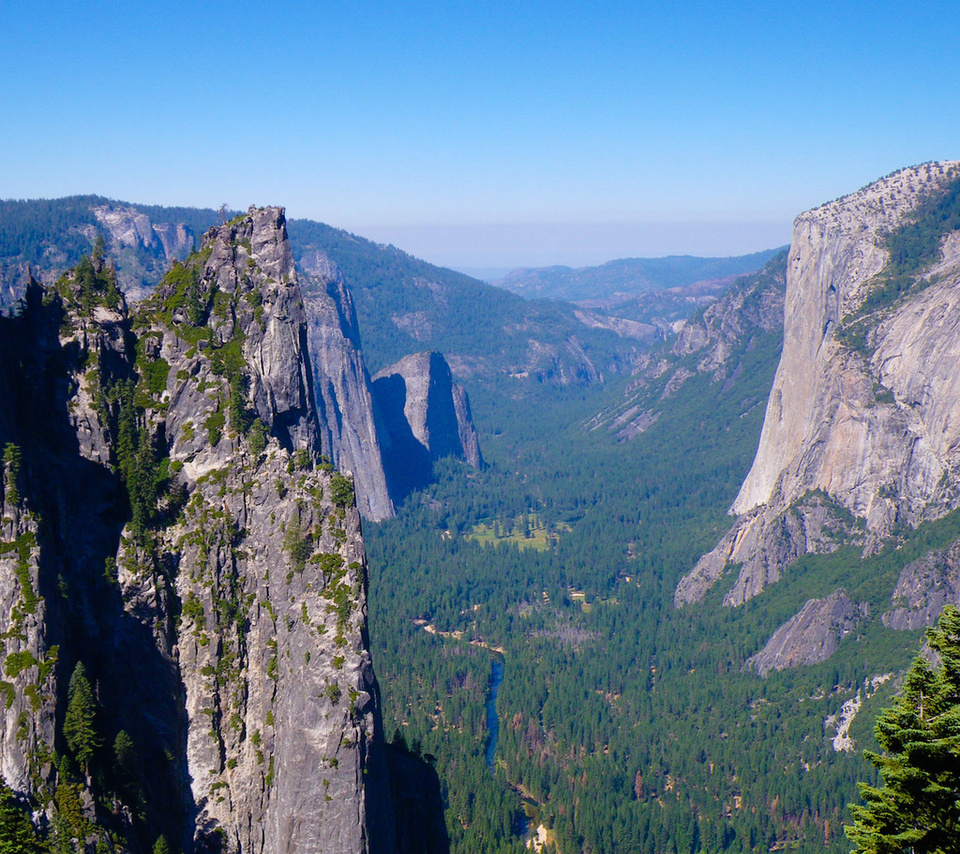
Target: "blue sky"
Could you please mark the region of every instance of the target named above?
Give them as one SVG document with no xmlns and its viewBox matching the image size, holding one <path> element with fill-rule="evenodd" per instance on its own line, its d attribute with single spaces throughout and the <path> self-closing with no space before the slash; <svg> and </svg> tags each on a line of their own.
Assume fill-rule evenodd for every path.
<svg viewBox="0 0 960 854">
<path fill-rule="evenodd" d="M 794 215 L 905 165 L 960 156 L 960 16 L 949 2 L 674 2 L 314 2 L 71 2 L 4 4 L 0 37 L 0 198 L 52 197 L 88 191 L 136 202 L 204 206 L 283 203 L 291 216 L 315 218 L 400 247 L 436 262 L 467 267 L 594 263 L 629 255 L 741 253 L 787 242 Z"/>
</svg>

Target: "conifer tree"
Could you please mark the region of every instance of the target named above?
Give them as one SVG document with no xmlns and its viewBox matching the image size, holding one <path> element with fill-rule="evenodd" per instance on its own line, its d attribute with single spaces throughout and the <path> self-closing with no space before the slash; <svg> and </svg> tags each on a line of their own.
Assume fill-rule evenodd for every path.
<svg viewBox="0 0 960 854">
<path fill-rule="evenodd" d="M 846 835 L 856 844 L 856 854 L 926 854 L 960 854 L 960 611 L 948 605 L 942 613 L 938 626 L 927 631 L 930 646 L 939 656 L 940 664 L 934 669 L 920 656 L 909 671 L 902 695 L 878 717 L 875 733 L 884 753 L 865 752 L 865 756 L 878 768 L 883 779 L 882 788 L 859 783 L 860 792 L 865 804 L 850 806 L 856 823 L 845 828 Z"/>
<path fill-rule="evenodd" d="M 138 778 L 138 771 L 139 761 L 133 740 L 125 730 L 120 730 L 115 739 L 113 748 L 114 758 L 114 768 L 117 786 L 121 794 L 127 798 L 128 802 L 138 806 L 142 798 L 142 793 Z"/>
<path fill-rule="evenodd" d="M 67 711 L 64 718 L 63 733 L 69 749 L 85 771 L 89 771 L 89 764 L 99 746 L 99 738 L 97 733 L 95 720 L 97 707 L 92 688 L 82 662 L 78 662 L 69 683 Z"/>
<path fill-rule="evenodd" d="M 39 854 L 44 850 L 37 838 L 36 833 L 27 815 L 18 803 L 13 793 L 7 785 L 0 782 L 0 854 Z"/>
</svg>

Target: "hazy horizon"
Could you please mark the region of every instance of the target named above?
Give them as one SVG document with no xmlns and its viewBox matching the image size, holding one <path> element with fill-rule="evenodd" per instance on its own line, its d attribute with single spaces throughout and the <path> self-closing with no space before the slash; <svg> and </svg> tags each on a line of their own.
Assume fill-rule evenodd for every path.
<svg viewBox="0 0 960 854">
<path fill-rule="evenodd" d="M 682 255 L 709 257 L 739 256 L 775 248 L 790 243 L 792 223 L 645 223 L 641 224 L 566 223 L 562 224 L 430 225 L 362 226 L 346 230 L 379 243 L 392 244 L 410 254 L 434 264 L 459 270 L 474 275 L 482 271 L 499 270 L 505 272 L 518 268 L 560 266 L 577 268 L 601 265 L 609 261 L 625 258 L 653 258 Z"/>
<path fill-rule="evenodd" d="M 290 216 L 320 220 L 446 266 L 497 267 L 595 264 L 617 257 L 741 254 L 783 244 L 796 215 L 903 166 L 956 156 L 960 118 L 954 110 L 960 21 L 944 3 L 922 2 L 907 10 L 894 2 L 743 5 L 739 3 L 618 4 L 464 3 L 261 3 L 254 6 L 58 2 L 46 5 L 42 15 L 22 4 L 8 8 L 1 33 L 0 104 L 7 119 L 0 130 L 0 198 L 50 198 L 90 192 L 135 202 L 205 207 L 283 204 Z"/>
</svg>

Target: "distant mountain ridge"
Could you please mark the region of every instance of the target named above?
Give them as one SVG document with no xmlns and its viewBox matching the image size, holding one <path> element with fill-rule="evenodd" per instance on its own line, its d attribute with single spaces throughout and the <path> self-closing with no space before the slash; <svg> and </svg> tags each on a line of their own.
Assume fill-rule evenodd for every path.
<svg viewBox="0 0 960 854">
<path fill-rule="evenodd" d="M 724 257 L 670 256 L 655 258 L 625 258 L 612 260 L 602 265 L 578 268 L 559 266 L 516 269 L 492 284 L 525 296 L 575 301 L 629 297 L 652 291 L 689 286 L 703 281 L 747 274 L 758 270 L 783 247 L 739 256 Z"/>
<path fill-rule="evenodd" d="M 22 295 L 30 274 L 49 285 L 65 270 L 76 264 L 84 254 L 89 254 L 98 236 L 103 238 L 107 253 L 114 261 L 120 286 L 132 299 L 142 298 L 155 286 L 171 261 L 184 259 L 207 228 L 221 222 L 221 214 L 211 209 L 135 205 L 92 194 L 72 196 L 59 199 L 0 200 L 0 307 L 12 304 Z"/>
<path fill-rule="evenodd" d="M 635 378 L 628 386 L 622 399 L 588 422 L 591 428 L 605 427 L 624 440 L 635 438 L 656 422 L 665 404 L 689 380 L 701 374 L 709 375 L 712 382 L 730 386 L 742 372 L 756 370 L 756 359 L 778 355 L 781 346 L 787 254 L 785 250 L 773 256 L 760 271 L 737 279 L 720 298 L 713 301 L 684 322 L 677 335 L 664 341 L 641 358 Z"/>
<path fill-rule="evenodd" d="M 301 218 L 286 221 L 296 268 L 304 272 L 333 264 L 341 273 L 353 299 L 366 362 L 372 374 L 415 352 L 442 351 L 459 381 L 473 376 L 491 387 L 506 384 L 522 394 L 540 384 L 587 385 L 630 371 L 638 352 L 662 335 L 654 326 L 614 330 L 601 313 L 578 313 L 574 306 L 557 301 L 528 300 L 465 275 L 422 261 L 393 246 L 384 246 L 332 226 Z M 0 200 L 0 308 L 14 306 L 23 293 L 30 274 L 47 284 L 91 251 L 98 236 L 103 237 L 106 256 L 114 261 L 121 289 L 134 301 L 150 292 L 168 265 L 188 252 L 209 227 L 221 224 L 223 213 L 214 210 L 138 205 L 93 195 L 51 200 Z M 311 297 L 310 282 L 305 282 L 305 297 Z"/>
</svg>

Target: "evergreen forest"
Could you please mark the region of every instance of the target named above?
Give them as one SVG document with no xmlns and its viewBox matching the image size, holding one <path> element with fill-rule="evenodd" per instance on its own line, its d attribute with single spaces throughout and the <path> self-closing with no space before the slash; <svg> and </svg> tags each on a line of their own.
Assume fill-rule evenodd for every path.
<svg viewBox="0 0 960 854">
<path fill-rule="evenodd" d="M 672 601 L 677 582 L 730 528 L 728 511 L 754 458 L 782 342 L 781 330 L 757 325 L 736 340 L 722 378 L 699 370 L 696 353 L 674 358 L 668 347 L 579 322 L 576 306 L 555 300 L 528 300 L 318 222 L 289 220 L 292 253 L 304 269 L 315 252 L 335 263 L 354 299 L 367 367 L 371 374 L 412 351 L 442 350 L 469 393 L 485 464 L 479 471 L 450 458 L 435 464 L 433 482 L 405 499 L 394 519 L 363 525 L 368 558 L 370 647 L 381 688 L 383 727 L 397 754 L 413 754 L 436 768 L 453 854 L 521 853 L 535 840 L 549 852 L 692 854 L 718 852 L 846 852 L 851 847 L 843 827 L 867 815 L 848 806 L 882 791 L 880 751 L 893 743 L 873 723 L 903 687 L 903 677 L 923 641 L 920 631 L 895 631 L 872 619 L 843 639 L 837 652 L 823 663 L 759 675 L 745 664 L 806 601 L 842 588 L 876 615 L 884 612 L 903 566 L 960 538 L 960 510 L 910 530 L 867 558 L 856 543 L 796 561 L 782 580 L 739 608 L 721 607 L 736 574 L 728 575 L 698 604 L 677 611 Z M 91 205 L 120 204 L 92 196 L 46 202 L 0 202 L 0 258 L 33 265 L 60 264 L 95 247 L 96 271 L 87 257 L 77 267 L 78 300 L 84 314 L 119 301 L 115 276 L 99 268 L 103 246 Z M 927 200 L 902 230 L 884 237 L 893 261 L 867 308 L 876 313 L 914 287 L 930 253 L 930 231 L 955 226 L 960 196 L 954 187 L 943 200 Z M 143 535 L 167 476 L 131 420 L 144 389 L 117 385 L 118 469 L 128 496 L 134 532 Z M 81 668 L 71 681 L 64 732 L 78 772 L 111 746 L 90 729 L 91 685 Z M 231 349 L 216 350 L 216 373 L 230 380 L 230 425 L 261 442 L 263 424 L 249 419 Z M 0 850 L 33 850 L 24 805 L 8 790 L 0 791 Z M 182 222 L 197 235 L 224 213 L 139 206 L 154 222 Z M 174 261 L 167 278 L 192 317 L 195 282 L 188 267 Z M 628 408 L 654 414 L 629 441 L 610 426 Z M 874 314 L 847 318 L 843 334 L 864 353 Z M 126 259 L 145 275 L 160 263 L 139 251 Z M 783 278 L 787 254 L 779 253 L 759 276 Z M 670 371 L 636 373 L 637 366 L 672 359 Z M 120 731 L 112 746 L 118 768 L 129 751 Z M 341 477 L 342 501 L 352 500 L 352 483 Z M 856 701 L 859 711 L 843 725 L 843 710 Z M 623 316 L 649 318 L 639 304 Z M 837 741 L 845 725 L 853 750 Z M 213 436 L 226 422 L 205 425 Z M 305 272 L 303 290 L 317 286 Z"/>
<path fill-rule="evenodd" d="M 364 526 L 371 571 L 370 615 L 373 651 L 384 693 L 384 731 L 435 763 L 445 789 L 448 827 L 454 852 L 520 852 L 538 825 L 546 831 L 547 850 L 592 852 L 848 851 L 843 831 L 859 782 L 876 774 L 858 751 L 875 745 L 871 720 L 893 695 L 896 680 L 872 678 L 904 670 L 919 647 L 918 633 L 896 632 L 872 622 L 825 663 L 759 677 L 743 665 L 808 598 L 828 594 L 842 583 L 851 596 L 882 612 L 902 565 L 932 547 L 948 544 L 960 531 L 956 513 L 909 534 L 900 545 L 863 560 L 856 546 L 802 559 L 778 585 L 736 610 L 719 606 L 733 575 L 697 606 L 675 611 L 671 597 L 679 577 L 716 544 L 729 525 L 726 513 L 753 459 L 781 342 L 780 333 L 756 333 L 731 356 L 734 381 L 716 382 L 707 374 L 696 375 L 665 403 L 654 426 L 628 443 L 587 425 L 595 413 L 623 396 L 624 383 L 608 383 L 605 389 L 549 389 L 529 401 L 471 391 L 487 467 L 479 473 L 450 460 L 438 468 L 436 484 L 408 499 L 395 520 Z M 840 708 L 859 691 L 865 701 L 849 730 L 858 750 L 839 753 L 832 743 Z M 505 666 L 496 704 L 499 730 L 491 768 L 486 761 L 490 735 L 485 710 L 494 660 Z M 666 376 L 643 391 L 648 401 L 661 400 Z M 553 532 L 537 543 L 535 530 Z"/>
</svg>

